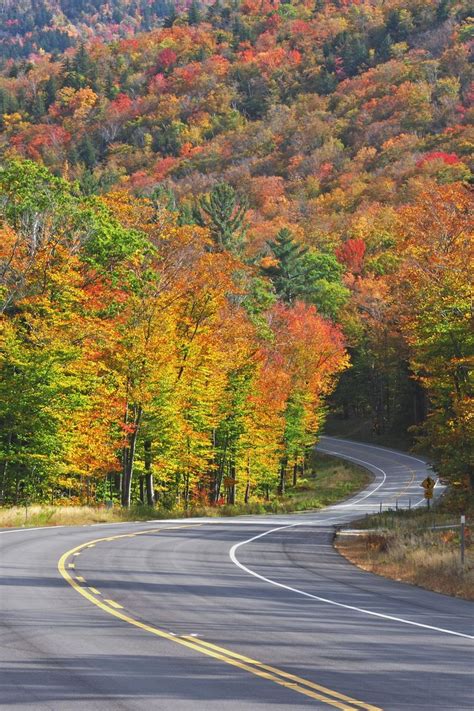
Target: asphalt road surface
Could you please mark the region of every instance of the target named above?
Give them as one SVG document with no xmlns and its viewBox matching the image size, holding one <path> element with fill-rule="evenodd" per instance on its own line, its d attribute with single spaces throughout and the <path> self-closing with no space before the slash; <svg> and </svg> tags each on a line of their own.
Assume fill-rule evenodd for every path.
<svg viewBox="0 0 474 711">
<path fill-rule="evenodd" d="M 192 520 L 0 531 L 0 706 L 10 709 L 85 711 L 103 710 L 250 711 L 309 709 L 395 709 L 454 711 L 473 709 L 473 604 L 365 573 L 348 563 L 330 546 L 334 526 L 381 507 L 422 504 L 421 482 L 429 471 L 422 460 L 381 448 L 324 437 L 320 448 L 365 465 L 375 476 L 368 489 L 349 500 L 320 512 L 295 515 Z"/>
</svg>

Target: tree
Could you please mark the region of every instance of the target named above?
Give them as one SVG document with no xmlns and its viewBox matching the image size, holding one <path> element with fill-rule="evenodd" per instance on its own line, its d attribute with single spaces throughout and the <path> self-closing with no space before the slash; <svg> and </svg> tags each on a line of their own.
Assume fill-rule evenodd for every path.
<svg viewBox="0 0 474 711">
<path fill-rule="evenodd" d="M 227 250 L 235 254 L 239 254 L 243 248 L 247 227 L 245 220 L 247 206 L 246 201 L 239 199 L 233 187 L 226 183 L 219 183 L 211 190 L 210 194 L 202 197 L 199 201 L 195 216 L 198 224 L 208 227 L 213 238 L 217 250 L 222 251 Z"/>
<path fill-rule="evenodd" d="M 189 25 L 198 25 L 201 19 L 200 6 L 196 0 L 192 0 L 188 10 L 188 21 Z"/>
<path fill-rule="evenodd" d="M 465 480 L 474 489 L 473 449 L 474 445 L 474 432 L 472 426 L 472 376 L 470 363 L 474 350 L 472 326 L 472 276 L 470 266 L 474 257 L 472 237 L 472 195 L 462 184 L 454 184 L 447 186 L 430 186 L 430 190 L 422 191 L 412 205 L 401 208 L 399 215 L 400 255 L 403 261 L 399 273 L 394 276 L 395 294 L 399 311 L 400 328 L 409 345 L 411 367 L 430 397 L 430 409 L 423 429 L 425 442 L 431 447 L 440 474 L 453 482 Z"/>
<path fill-rule="evenodd" d="M 84 163 L 87 169 L 92 170 L 95 166 L 97 161 L 97 157 L 95 148 L 93 143 L 90 137 L 87 134 L 82 140 L 79 146 L 79 155 L 81 159 Z"/>
<path fill-rule="evenodd" d="M 308 269 L 305 260 L 308 250 L 300 246 L 294 239 L 290 229 L 284 228 L 277 233 L 275 240 L 268 243 L 274 255 L 276 262 L 262 268 L 263 273 L 271 279 L 278 297 L 286 303 L 292 303 L 295 299 L 300 298 L 307 288 Z"/>
<path fill-rule="evenodd" d="M 275 335 L 274 347 L 282 362 L 287 388 L 283 413 L 285 425 L 282 436 L 282 447 L 280 463 L 279 490 L 280 494 L 284 494 L 288 463 L 292 460 L 292 464 L 296 463 L 298 456 L 302 456 L 307 446 L 315 439 L 323 418 L 322 400 L 332 389 L 335 383 L 335 374 L 344 370 L 348 366 L 341 330 L 318 315 L 314 306 L 297 301 L 292 305 L 276 304 L 271 313 L 271 328 Z"/>
<path fill-rule="evenodd" d="M 264 260 L 262 272 L 271 279 L 278 297 L 286 303 L 290 304 L 298 299 L 316 305 L 323 315 L 335 318 L 348 297 L 348 291 L 341 283 L 342 269 L 334 256 L 326 253 L 310 251 L 308 248 L 300 246 L 294 239 L 290 230 L 284 228 L 278 232 L 276 239 L 269 244 L 274 256 L 274 261 L 267 265 Z"/>
<path fill-rule="evenodd" d="M 31 162 L 11 162 L 0 173 L 3 194 L 2 215 L 5 225 L 0 252 L 0 291 L 2 302 L 0 326 L 5 337 L 0 359 L 0 368 L 6 389 L 0 416 L 3 422 L 0 464 L 4 478 L 9 476 L 10 498 L 21 480 L 34 479 L 38 498 L 46 496 L 53 485 L 60 486 L 67 478 L 69 491 L 78 478 L 102 475 L 116 464 L 113 420 L 117 412 L 111 401 L 113 377 L 101 361 L 103 342 L 110 342 L 110 313 L 120 301 L 119 291 L 110 284 L 118 275 L 117 268 L 138 247 L 131 230 L 120 231 L 103 204 L 82 202 L 74 187 Z M 23 394 L 16 393 L 16 382 Z"/>
</svg>

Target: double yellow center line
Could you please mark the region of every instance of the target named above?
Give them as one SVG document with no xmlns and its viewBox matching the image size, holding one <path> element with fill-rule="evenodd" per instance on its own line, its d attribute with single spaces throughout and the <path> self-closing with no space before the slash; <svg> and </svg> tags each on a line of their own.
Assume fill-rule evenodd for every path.
<svg viewBox="0 0 474 711">
<path fill-rule="evenodd" d="M 198 526 L 202 524 L 189 524 L 191 525 L 175 526 L 164 529 L 154 529 L 96 539 L 80 545 L 64 553 L 58 563 L 58 569 L 63 578 L 80 594 L 105 612 L 129 624 L 172 642 L 186 647 L 289 689 L 344 711 L 382 711 L 377 707 L 360 701 L 300 677 L 206 641 L 190 636 L 178 636 L 142 622 L 123 612 L 123 606 L 113 600 L 103 598 L 99 590 L 88 585 L 84 577 L 75 574 L 75 568 L 68 562 L 72 557 L 77 562 L 77 556 L 86 548 L 93 547 L 98 543 L 156 533 L 162 530 L 173 530 Z"/>
</svg>

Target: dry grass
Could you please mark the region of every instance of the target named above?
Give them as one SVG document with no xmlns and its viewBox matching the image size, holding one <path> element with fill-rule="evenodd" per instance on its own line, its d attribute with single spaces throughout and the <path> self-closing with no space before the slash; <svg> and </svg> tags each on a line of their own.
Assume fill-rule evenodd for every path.
<svg viewBox="0 0 474 711">
<path fill-rule="evenodd" d="M 215 506 L 194 506 L 188 510 L 177 508 L 172 510 L 142 506 L 133 506 L 127 510 L 117 506 L 108 511 L 104 506 L 74 506 L 32 505 L 28 507 L 0 507 L 0 528 L 13 527 L 31 527 L 61 525 L 82 525 L 166 518 L 182 518 L 194 516 L 204 516 L 208 517 L 274 513 L 285 513 L 320 508 L 336 502 L 358 492 L 368 484 L 371 478 L 367 471 L 353 464 L 341 461 L 318 452 L 313 452 L 306 478 L 298 480 L 296 487 L 289 486 L 286 497 L 275 497 L 267 501 L 261 498 L 247 504 L 239 503 L 235 505 Z"/>
<path fill-rule="evenodd" d="M 396 530 L 388 531 L 370 532 L 355 536 L 339 535 L 336 539 L 336 547 L 341 554 L 363 569 L 393 579 L 414 584 L 430 590 L 474 601 L 474 548 L 468 534 L 464 570 L 461 566 L 460 558 L 459 533 L 454 530 L 415 531 L 404 530 L 399 525 Z"/>
<path fill-rule="evenodd" d="M 105 508 L 82 506 L 55 506 L 33 505 L 27 508 L 23 507 L 0 508 L 0 527 L 31 527 L 53 525 L 82 525 L 94 523 L 124 521 L 121 509 L 106 510 Z"/>
</svg>

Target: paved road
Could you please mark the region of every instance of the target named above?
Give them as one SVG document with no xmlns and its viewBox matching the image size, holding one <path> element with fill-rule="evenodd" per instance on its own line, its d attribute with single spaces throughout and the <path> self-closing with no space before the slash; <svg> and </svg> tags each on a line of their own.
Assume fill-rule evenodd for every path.
<svg viewBox="0 0 474 711">
<path fill-rule="evenodd" d="M 194 520 L 0 532 L 0 706 L 10 709 L 78 711 L 87 710 L 253 711 L 311 709 L 362 709 L 459 711 L 473 708 L 473 604 L 373 576 L 350 565 L 331 548 L 332 527 L 380 506 L 418 504 L 421 500 L 419 484 L 428 471 L 424 462 L 389 450 L 324 437 L 320 448 L 361 463 L 371 469 L 375 478 L 367 490 L 352 499 L 317 513 L 218 520 Z"/>
</svg>

